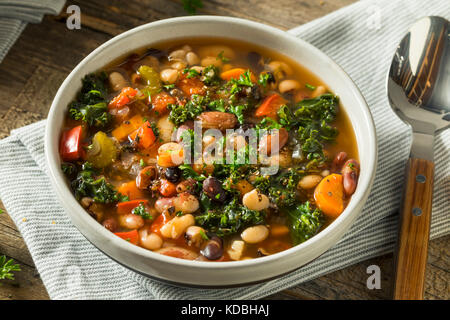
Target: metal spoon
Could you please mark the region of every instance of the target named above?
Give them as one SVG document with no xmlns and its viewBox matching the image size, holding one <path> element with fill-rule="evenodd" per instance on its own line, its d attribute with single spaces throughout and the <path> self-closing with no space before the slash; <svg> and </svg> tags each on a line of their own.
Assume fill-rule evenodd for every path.
<svg viewBox="0 0 450 320">
<path fill-rule="evenodd" d="M 387 90 L 391 106 L 400 118 L 412 127 L 413 135 L 413 140 L 411 151 L 406 170 L 406 182 L 403 201 L 403 206 L 400 213 L 400 227 L 398 240 L 396 262 L 396 276 L 394 288 L 394 299 L 423 299 L 425 271 L 427 256 L 431 215 L 434 172 L 433 153 L 434 137 L 437 132 L 450 126 L 450 22 L 443 18 L 432 16 L 420 19 L 410 29 L 400 43 L 393 58 L 387 81 Z"/>
</svg>

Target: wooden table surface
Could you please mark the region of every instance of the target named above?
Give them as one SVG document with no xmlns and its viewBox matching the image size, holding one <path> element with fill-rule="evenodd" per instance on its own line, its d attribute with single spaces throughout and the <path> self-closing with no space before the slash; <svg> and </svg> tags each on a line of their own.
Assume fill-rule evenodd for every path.
<svg viewBox="0 0 450 320">
<path fill-rule="evenodd" d="M 41 24 L 29 24 L 23 33 L 0 65 L 0 138 L 6 137 L 12 129 L 46 118 L 51 102 L 59 86 L 71 70 L 89 53 L 101 44 L 117 34 L 139 25 L 164 18 L 186 15 L 180 0 L 133 0 L 123 1 L 83 0 L 79 1 L 67 1 L 67 5 L 76 4 L 82 9 L 81 30 L 69 30 L 66 26 L 65 8 L 60 16 L 46 16 Z M 392 254 L 368 260 L 276 294 L 270 297 L 274 299 L 390 299 L 393 279 L 393 263 Z M 307 22 L 350 4 L 355 0 L 277 0 L 203 0 L 204 6 L 198 13 L 205 14 L 234 16 L 265 23 L 285 30 Z M 15 281 L 3 280 L 0 284 L 0 299 L 49 299 L 48 295 L 40 279 L 23 239 L 8 214 L 0 214 L 0 254 L 16 259 L 23 271 L 17 272 Z M 449 274 L 450 264 L 449 253 L 450 235 L 430 242 L 426 279 L 425 299 L 449 299 Z M 374 264 L 381 268 L 381 289 L 368 290 L 366 283 L 368 276 L 366 272 L 367 267 Z"/>
</svg>

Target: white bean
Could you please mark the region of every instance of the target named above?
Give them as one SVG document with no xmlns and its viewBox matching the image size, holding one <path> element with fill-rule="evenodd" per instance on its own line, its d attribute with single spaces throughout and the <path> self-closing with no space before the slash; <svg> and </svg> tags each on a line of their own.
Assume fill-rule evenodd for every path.
<svg viewBox="0 0 450 320">
<path fill-rule="evenodd" d="M 221 67 L 223 64 L 221 60 L 214 57 L 208 56 L 210 57 L 206 57 L 201 60 L 201 66 L 206 67 L 210 65 L 213 65 L 217 67 Z"/>
<path fill-rule="evenodd" d="M 205 230 L 203 228 L 194 225 L 187 228 L 186 232 L 185 237 L 189 245 L 193 245 L 198 247 L 202 246 L 201 245 L 205 240 L 202 235 L 206 234 Z"/>
<path fill-rule="evenodd" d="M 246 228 L 241 234 L 241 238 L 246 242 L 252 244 L 258 243 L 263 241 L 267 238 L 269 234 L 269 230 L 266 226 L 262 225 L 256 225 L 258 226 L 254 226 Z"/>
<path fill-rule="evenodd" d="M 109 82 L 111 87 L 113 91 L 119 91 L 126 86 L 127 86 L 127 82 L 121 73 L 117 72 L 113 72 L 109 74 Z"/>
<path fill-rule="evenodd" d="M 165 69 L 161 71 L 160 76 L 161 80 L 166 83 L 172 84 L 175 83 L 178 77 L 178 71 L 175 69 Z"/>
<path fill-rule="evenodd" d="M 236 55 L 233 49 L 227 46 L 221 45 L 207 45 L 209 46 L 204 46 L 199 48 L 198 50 L 198 54 L 202 57 L 206 57 L 208 56 L 216 58 L 220 54 L 222 53 L 223 57 L 230 59 L 234 59 Z"/>
<path fill-rule="evenodd" d="M 245 194 L 242 201 L 244 206 L 251 210 L 260 211 L 265 209 L 269 207 L 269 198 L 265 195 L 261 193 L 256 189 L 253 190 Z"/>
<path fill-rule="evenodd" d="M 182 216 L 178 216 L 169 221 L 165 224 L 161 228 L 160 230 L 162 235 L 167 238 L 177 239 L 183 234 L 184 234 L 188 227 L 192 226 L 195 224 L 195 220 L 194 216 L 190 214 L 187 214 Z"/>
<path fill-rule="evenodd" d="M 156 210 L 158 213 L 162 213 L 172 206 L 174 206 L 173 200 L 175 199 L 173 198 L 161 198 L 156 201 L 154 206 Z"/>
<path fill-rule="evenodd" d="M 315 187 L 322 179 L 323 177 L 319 175 L 309 175 L 302 177 L 302 178 L 298 183 L 298 188 L 301 189 L 311 189 Z"/>
<path fill-rule="evenodd" d="M 314 98 L 326 93 L 326 88 L 323 86 L 317 86 L 317 88 L 312 92 L 311 97 Z"/>
<path fill-rule="evenodd" d="M 331 174 L 330 170 L 324 170 L 321 172 L 321 176 L 324 177 L 325 177 Z"/>
<path fill-rule="evenodd" d="M 179 61 L 176 62 L 172 64 L 171 63 L 171 67 L 175 69 L 180 71 L 181 70 L 185 69 L 186 67 L 186 63 Z"/>
<path fill-rule="evenodd" d="M 199 63 L 200 61 L 200 60 L 196 53 L 192 52 L 188 52 L 186 55 L 186 60 L 189 66 L 190 65 L 195 65 Z"/>
<path fill-rule="evenodd" d="M 123 215 L 120 215 L 118 219 L 119 221 L 119 225 L 125 228 L 130 229 L 137 229 L 141 228 L 144 224 L 144 221 L 142 217 L 138 215 L 132 214 L 127 214 Z"/>
<path fill-rule="evenodd" d="M 198 66 L 194 66 L 189 69 L 195 70 L 197 73 L 201 74 L 203 72 L 204 68 L 205 67 Z"/>
<path fill-rule="evenodd" d="M 187 45 L 184 45 L 181 49 L 185 51 L 185 52 L 189 52 L 192 51 L 192 47 L 186 44 Z"/>
<path fill-rule="evenodd" d="M 279 87 L 279 91 L 282 93 L 288 92 L 293 90 L 297 90 L 300 89 L 301 86 L 299 82 L 295 80 L 284 80 L 280 82 Z"/>
<path fill-rule="evenodd" d="M 144 228 L 139 231 L 140 240 L 140 244 L 145 248 L 151 250 L 156 250 L 161 248 L 163 243 L 162 239 L 158 234 L 154 233 L 150 233 L 148 229 Z"/>
<path fill-rule="evenodd" d="M 285 76 L 289 76 L 293 74 L 293 70 L 292 69 L 289 65 L 284 62 L 280 61 L 273 61 L 269 63 L 268 66 L 274 73 L 277 77 L 281 78 Z"/>
<path fill-rule="evenodd" d="M 186 55 L 186 51 L 182 49 L 179 49 L 174 51 L 169 54 L 168 59 L 169 61 L 178 60 L 184 60 Z"/>
<path fill-rule="evenodd" d="M 241 257 L 244 249 L 245 245 L 244 241 L 238 240 L 236 240 L 232 242 L 230 249 L 227 250 L 227 252 L 230 258 L 235 261 L 240 260 Z"/>
<path fill-rule="evenodd" d="M 193 195 L 187 192 L 184 192 L 184 193 L 177 194 L 179 195 L 174 199 L 174 203 L 176 211 L 180 211 L 184 213 L 185 214 L 189 214 L 194 212 L 198 210 L 199 206 L 199 202 L 197 198 Z"/>
<path fill-rule="evenodd" d="M 169 247 L 165 247 L 160 249 L 156 251 L 155 252 L 168 256 L 184 259 L 189 260 L 193 260 L 199 257 L 199 256 L 200 255 L 195 252 L 181 247 L 175 246 L 171 246 Z"/>
<path fill-rule="evenodd" d="M 164 116 L 159 119 L 157 123 L 157 127 L 159 131 L 159 137 L 163 142 L 167 142 L 172 140 L 172 135 L 175 128 L 175 126 L 168 118 L 168 116 Z"/>
</svg>

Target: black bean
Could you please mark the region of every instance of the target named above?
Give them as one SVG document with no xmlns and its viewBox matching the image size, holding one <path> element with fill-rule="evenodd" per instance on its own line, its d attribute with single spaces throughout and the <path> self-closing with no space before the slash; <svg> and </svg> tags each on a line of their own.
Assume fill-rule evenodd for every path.
<svg viewBox="0 0 450 320">
<path fill-rule="evenodd" d="M 262 57 L 259 53 L 252 51 L 253 52 L 249 52 L 247 56 L 247 59 L 251 67 L 255 72 L 259 73 L 263 68 L 263 62 Z"/>
<path fill-rule="evenodd" d="M 204 180 L 203 185 L 203 190 L 206 195 L 212 200 L 223 203 L 226 199 L 226 193 L 222 186 L 222 183 L 216 178 L 211 176 Z"/>
<path fill-rule="evenodd" d="M 165 171 L 165 176 L 167 180 L 174 183 L 178 181 L 180 179 L 181 175 L 181 170 L 177 167 L 167 167 Z"/>
<path fill-rule="evenodd" d="M 272 72 L 268 71 L 267 73 L 268 77 L 267 82 L 268 84 L 273 83 L 275 83 L 276 82 L 274 74 Z"/>
<path fill-rule="evenodd" d="M 159 58 L 167 56 L 167 52 L 165 51 L 160 50 L 155 48 L 150 48 L 145 52 L 144 56 L 152 56 L 158 58 Z"/>
<path fill-rule="evenodd" d="M 200 252 L 203 256 L 209 260 L 216 260 L 223 256 L 223 243 L 222 239 L 221 239 L 216 236 L 212 236 L 214 237 L 211 237 L 209 241 L 208 241 Z"/>
</svg>

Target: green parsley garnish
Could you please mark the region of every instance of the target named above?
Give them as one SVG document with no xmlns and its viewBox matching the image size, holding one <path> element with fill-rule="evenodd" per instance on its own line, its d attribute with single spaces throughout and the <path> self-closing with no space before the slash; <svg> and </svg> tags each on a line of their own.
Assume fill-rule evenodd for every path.
<svg viewBox="0 0 450 320">
<path fill-rule="evenodd" d="M 190 69 L 186 68 L 183 70 L 183 74 L 187 74 L 186 78 L 188 78 L 188 79 L 197 77 L 201 74 L 194 69 Z"/>
<path fill-rule="evenodd" d="M 223 62 L 224 63 L 226 63 L 230 61 L 231 60 L 225 57 L 224 57 L 223 53 L 224 55 L 224 51 L 221 51 L 218 55 L 216 59 L 217 60 L 219 60 Z"/>
<path fill-rule="evenodd" d="M 20 267 L 18 264 L 14 264 L 12 259 L 6 260 L 6 256 L 2 255 L 4 256 L 0 256 L 0 280 L 6 279 L 13 280 L 14 280 L 14 274 L 11 272 L 17 271 L 21 271 Z"/>
<path fill-rule="evenodd" d="M 132 213 L 136 215 L 138 215 L 145 219 L 153 219 L 153 217 L 147 212 L 146 207 L 145 207 L 143 202 L 140 202 L 137 208 L 132 209 Z"/>
<path fill-rule="evenodd" d="M 209 238 L 205 233 L 203 230 L 200 230 L 199 232 L 203 240 L 205 240 L 205 241 L 209 240 Z"/>
<path fill-rule="evenodd" d="M 312 91 L 316 89 L 316 87 L 310 84 L 305 84 L 305 87 Z"/>
</svg>

